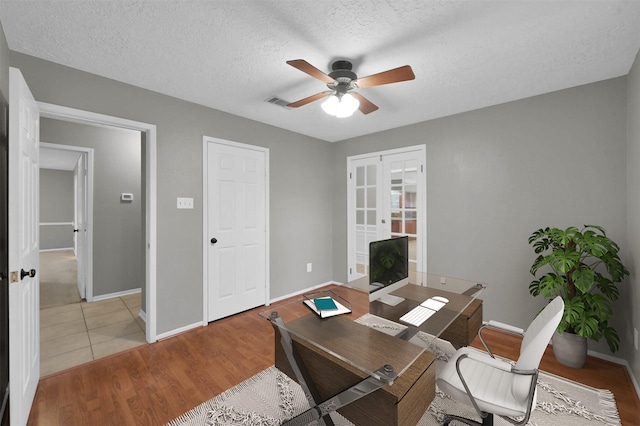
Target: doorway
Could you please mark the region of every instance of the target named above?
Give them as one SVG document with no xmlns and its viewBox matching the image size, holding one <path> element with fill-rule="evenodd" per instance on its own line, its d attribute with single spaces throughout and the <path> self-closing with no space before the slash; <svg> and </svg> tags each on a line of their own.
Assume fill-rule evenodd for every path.
<svg viewBox="0 0 640 426">
<path fill-rule="evenodd" d="M 78 299 L 93 300 L 93 219 L 93 210 L 94 150 L 90 148 L 68 145 L 53 144 L 40 142 L 40 181 L 41 186 L 40 199 L 41 210 L 40 221 L 41 277 L 41 308 L 69 304 Z M 60 285 L 53 288 L 47 284 Z"/>
<path fill-rule="evenodd" d="M 40 296 L 41 374 L 46 375 L 145 343 L 145 326 L 139 315 L 142 309 L 141 292 L 145 280 L 144 276 L 142 170 L 142 143 L 140 131 L 75 123 L 43 117 L 40 121 L 40 135 L 43 140 L 58 144 L 41 144 L 40 153 L 40 220 Z M 82 191 L 90 171 L 94 171 L 98 179 L 92 180 L 91 191 Z M 85 288 L 84 269 L 92 273 L 92 283 Z M 84 243 L 90 227 L 96 245 Z M 86 197 L 96 202 L 92 214 L 88 213 Z M 85 157 L 93 153 L 90 168 Z M 122 192 L 130 194 L 126 199 L 122 199 Z M 92 266 L 85 268 L 86 261 L 91 261 Z M 88 248 L 96 255 L 87 256 Z"/>
<path fill-rule="evenodd" d="M 142 297 L 145 317 L 146 341 L 150 343 L 157 341 L 156 291 L 157 269 L 157 219 L 156 206 L 157 202 L 156 163 L 157 152 L 156 131 L 155 125 L 145 123 L 46 103 L 39 102 L 40 114 L 43 117 L 78 123 L 127 129 L 140 131 L 143 139 L 143 157 L 144 161 L 143 184 L 144 224 L 145 278 L 145 284 L 142 291 Z"/>
</svg>

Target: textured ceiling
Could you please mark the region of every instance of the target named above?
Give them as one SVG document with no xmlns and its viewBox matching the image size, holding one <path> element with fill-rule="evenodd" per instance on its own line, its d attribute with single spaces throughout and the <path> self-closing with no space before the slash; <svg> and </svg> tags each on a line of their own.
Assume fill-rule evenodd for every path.
<svg viewBox="0 0 640 426">
<path fill-rule="evenodd" d="M 0 1 L 0 16 L 10 49 L 331 142 L 627 74 L 640 47 L 640 1 L 475 1 L 392 1 L 374 0 L 278 1 L 274 0 L 180 1 Z M 291 59 L 304 59 L 327 73 L 335 59 L 349 59 L 360 77 L 408 64 L 412 66 L 416 80 L 359 90 L 381 109 L 365 116 L 358 112 L 348 118 L 334 118 L 323 113 L 319 101 L 294 110 L 264 102 L 273 95 L 291 102 L 327 89 L 323 83 L 284 63 Z"/>
</svg>

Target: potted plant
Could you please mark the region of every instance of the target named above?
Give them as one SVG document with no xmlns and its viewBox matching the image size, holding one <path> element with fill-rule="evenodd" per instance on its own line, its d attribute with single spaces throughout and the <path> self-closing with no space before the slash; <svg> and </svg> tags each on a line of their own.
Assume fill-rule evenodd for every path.
<svg viewBox="0 0 640 426">
<path fill-rule="evenodd" d="M 587 350 L 586 339 L 599 340 L 604 337 L 611 351 L 617 352 L 620 341 L 617 331 L 608 324 L 613 315 L 612 302 L 618 299 L 619 291 L 616 284 L 621 282 L 629 273 L 619 258 L 619 246 L 607 236 L 604 229 L 600 226 L 586 225 L 580 230 L 574 226 L 566 229 L 552 228 L 540 229 L 532 233 L 528 240 L 538 255 L 529 271 L 536 279 L 529 284 L 529 292 L 534 296 L 541 295 L 546 298 L 552 298 L 560 295 L 564 299 L 565 309 L 563 317 L 553 338 L 554 355 L 563 364 L 579 368 L 585 364 Z"/>
</svg>

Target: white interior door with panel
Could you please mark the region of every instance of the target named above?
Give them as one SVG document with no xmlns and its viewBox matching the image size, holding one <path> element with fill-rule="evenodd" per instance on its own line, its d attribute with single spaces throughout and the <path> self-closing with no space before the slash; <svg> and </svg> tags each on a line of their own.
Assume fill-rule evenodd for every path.
<svg viewBox="0 0 640 426">
<path fill-rule="evenodd" d="M 368 275 L 369 255 L 369 243 L 383 238 L 384 230 L 379 224 L 381 218 L 380 213 L 380 199 L 382 199 L 382 168 L 379 156 L 355 159 L 351 162 L 348 172 L 348 217 L 349 227 L 348 250 L 349 255 L 348 281 L 353 281 Z"/>
<path fill-rule="evenodd" d="M 267 303 L 268 281 L 268 149 L 205 137 L 204 147 L 206 160 L 205 185 L 205 251 L 205 283 L 207 322 L 238 313 Z"/>
<path fill-rule="evenodd" d="M 19 69 L 10 68 L 9 150 L 9 269 L 10 273 L 9 294 L 9 356 L 10 408 L 11 424 L 20 425 L 27 423 L 28 418 L 39 379 L 40 369 L 39 325 L 39 134 L 39 109 Z"/>
<path fill-rule="evenodd" d="M 409 274 L 411 282 L 416 282 L 416 271 L 425 272 L 426 259 L 423 253 L 426 240 L 424 236 L 425 220 L 425 212 L 423 199 L 424 195 L 424 163 L 416 151 L 387 155 L 383 157 L 383 188 L 384 200 L 382 204 L 382 210 L 384 233 L 386 238 L 402 236 L 408 236 L 409 242 Z"/>
<path fill-rule="evenodd" d="M 426 199 L 425 146 L 421 145 L 402 149 L 371 153 L 348 158 L 348 215 L 348 281 L 353 281 L 368 275 L 369 255 L 369 242 L 404 235 L 409 236 L 409 252 L 410 272 L 415 278 L 415 271 L 426 272 Z"/>
<path fill-rule="evenodd" d="M 75 199 L 74 241 L 77 260 L 77 284 L 79 293 L 81 298 L 86 298 L 87 272 L 87 259 L 88 261 L 87 250 L 88 246 L 87 241 L 87 218 L 88 204 L 87 200 L 88 196 L 88 185 L 87 154 L 83 153 L 79 158 L 78 162 L 74 171 Z"/>
</svg>

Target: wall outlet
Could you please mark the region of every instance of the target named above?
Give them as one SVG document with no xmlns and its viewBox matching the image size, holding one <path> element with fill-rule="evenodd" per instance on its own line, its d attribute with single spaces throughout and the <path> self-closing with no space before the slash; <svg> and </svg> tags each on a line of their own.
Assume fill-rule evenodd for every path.
<svg viewBox="0 0 640 426">
<path fill-rule="evenodd" d="M 638 333 L 638 329 L 636 328 L 634 328 L 634 347 L 636 351 L 638 351 L 639 345 L 638 339 L 639 339 Z"/>
<path fill-rule="evenodd" d="M 312 272 L 312 263 L 307 263 L 307 272 Z"/>
<path fill-rule="evenodd" d="M 446 285 L 446 278 L 444 277 L 440 277 L 440 284 L 445 285 Z"/>
<path fill-rule="evenodd" d="M 178 197 L 177 200 L 177 208 L 180 209 L 193 209 L 194 207 L 194 199 L 192 198 L 184 198 Z"/>
</svg>

